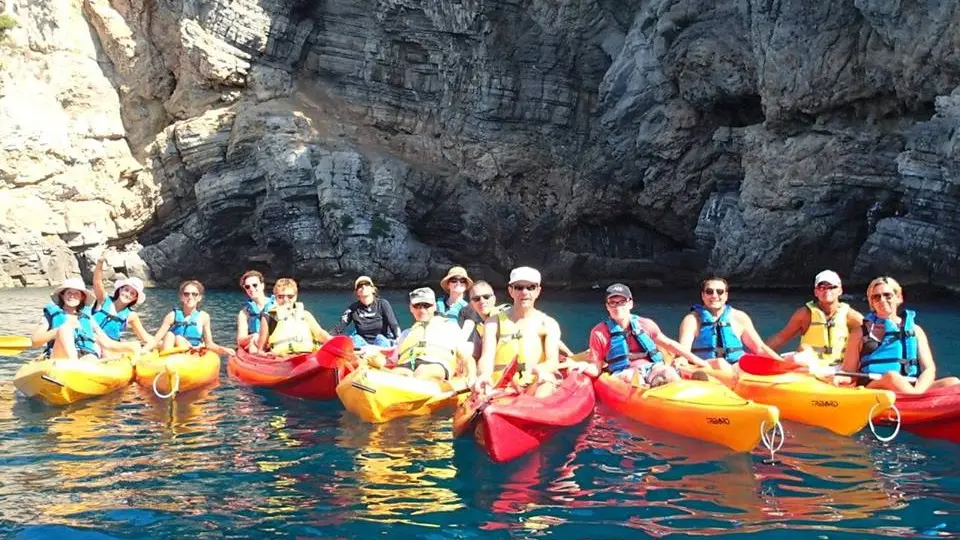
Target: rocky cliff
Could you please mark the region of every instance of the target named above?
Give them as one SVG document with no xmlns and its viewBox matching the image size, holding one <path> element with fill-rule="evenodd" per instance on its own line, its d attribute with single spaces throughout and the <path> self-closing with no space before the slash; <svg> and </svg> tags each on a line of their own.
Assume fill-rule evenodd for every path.
<svg viewBox="0 0 960 540">
<path fill-rule="evenodd" d="M 618 277 L 649 284 L 683 284 L 712 271 L 753 286 L 807 285 L 812 273 L 829 266 L 858 282 L 886 272 L 910 282 L 960 289 L 960 144 L 960 6 L 954 1 L 892 2 L 888 0 L 620 0 L 324 0 L 67 0 L 55 3 L 0 0 L 17 22 L 0 47 L 0 285 L 43 285 L 90 267 L 107 245 L 111 268 L 169 284 L 191 275 L 222 285 L 250 266 L 296 276 L 313 285 L 345 284 L 362 272 L 395 285 L 435 278 L 453 262 L 492 279 L 520 263 L 542 266 L 549 282 L 573 284 Z"/>
</svg>

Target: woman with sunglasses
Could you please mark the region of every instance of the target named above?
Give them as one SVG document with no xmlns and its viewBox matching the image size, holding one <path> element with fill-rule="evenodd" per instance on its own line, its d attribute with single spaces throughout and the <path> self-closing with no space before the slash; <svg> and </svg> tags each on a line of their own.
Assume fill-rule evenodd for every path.
<svg viewBox="0 0 960 540">
<path fill-rule="evenodd" d="M 867 296 L 871 312 L 864 317 L 863 325 L 851 332 L 843 364 L 843 371 L 882 375 L 879 380 L 864 379 L 870 388 L 887 389 L 902 393 L 921 394 L 931 389 L 960 384 L 958 377 L 949 377 L 937 380 L 935 363 L 926 333 L 915 321 L 916 313 L 912 310 L 901 310 L 903 303 L 902 287 L 895 279 L 887 277 L 881 277 L 873 280 L 867 287 Z M 916 377 L 916 383 L 912 382 L 905 377 Z"/>
<path fill-rule="evenodd" d="M 801 340 L 798 351 L 811 350 L 823 365 L 836 366 L 843 361 L 847 341 L 851 332 L 860 327 L 863 320 L 863 315 L 839 299 L 843 293 L 840 276 L 832 270 L 824 270 L 816 275 L 813 288 L 814 300 L 808 302 L 793 313 L 786 326 L 766 341 L 767 345 L 773 349 L 778 349 L 799 335 Z"/>
<path fill-rule="evenodd" d="M 783 361 L 776 352 L 765 344 L 757 332 L 751 319 L 745 312 L 733 308 L 727 304 L 728 292 L 728 284 L 724 278 L 712 277 L 702 281 L 701 292 L 702 304 L 695 304 L 681 322 L 678 341 L 685 350 L 707 360 L 711 367 L 725 373 L 732 373 L 734 365 L 747 350 Z"/>
<path fill-rule="evenodd" d="M 263 314 L 275 305 L 275 299 L 271 296 L 266 296 L 264 289 L 264 277 L 259 271 L 251 270 L 244 273 L 240 279 L 240 284 L 246 293 L 248 298 L 237 318 L 237 346 L 253 353 L 258 351 L 258 340 L 261 318 Z"/>
<path fill-rule="evenodd" d="M 400 333 L 399 323 L 390 303 L 377 295 L 377 289 L 369 276 L 360 276 L 355 281 L 355 293 L 358 300 L 350 305 L 343 313 L 338 324 L 331 332 L 335 335 L 343 334 L 347 327 L 353 323 L 357 335 L 352 336 L 355 348 L 371 346 L 382 348 L 391 348 Z"/>
<path fill-rule="evenodd" d="M 96 265 L 93 278 L 93 289 L 96 297 L 93 312 L 93 317 L 105 334 L 115 341 L 120 341 L 123 331 L 129 328 L 139 340 L 144 343 L 144 348 L 148 350 L 153 348 L 154 344 L 153 337 L 144 327 L 138 313 L 134 312 L 135 307 L 140 305 L 145 299 L 144 285 L 141 279 L 134 277 L 115 281 L 112 295 L 107 295 L 103 277 L 105 257 L 101 256 Z"/>
<path fill-rule="evenodd" d="M 474 283 L 463 267 L 456 266 L 449 269 L 448 273 L 440 282 L 441 289 L 447 293 L 447 297 L 438 299 L 436 310 L 438 314 L 452 320 L 456 321 L 462 309 L 468 306 L 466 291 L 472 287 Z"/>
<path fill-rule="evenodd" d="M 313 351 L 331 337 L 319 324 L 311 313 L 305 310 L 303 304 L 297 301 L 298 289 L 296 282 L 289 278 L 280 278 L 274 286 L 275 305 L 263 314 L 259 332 L 258 343 L 259 350 L 268 350 L 275 354 L 295 354 Z"/>
<path fill-rule="evenodd" d="M 165 316 L 154 338 L 155 343 L 160 343 L 161 350 L 166 351 L 179 348 L 198 348 L 202 346 L 221 355 L 232 355 L 236 352 L 230 348 L 221 346 L 213 342 L 211 324 L 209 314 L 199 308 L 203 299 L 204 287 L 199 281 L 190 280 L 182 283 L 179 288 L 180 307 L 174 309 Z"/>
</svg>

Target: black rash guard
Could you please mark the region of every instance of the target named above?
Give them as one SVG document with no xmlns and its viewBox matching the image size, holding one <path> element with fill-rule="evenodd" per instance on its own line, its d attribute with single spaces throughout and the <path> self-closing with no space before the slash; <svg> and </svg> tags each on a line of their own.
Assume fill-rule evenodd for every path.
<svg viewBox="0 0 960 540">
<path fill-rule="evenodd" d="M 358 301 L 351 304 L 343 313 L 338 324 L 333 330 L 333 334 L 341 334 L 351 323 L 355 326 L 357 334 L 369 342 L 373 341 L 378 334 L 395 341 L 399 336 L 400 331 L 398 322 L 390 303 L 386 300 L 378 297 L 368 306 Z"/>
</svg>

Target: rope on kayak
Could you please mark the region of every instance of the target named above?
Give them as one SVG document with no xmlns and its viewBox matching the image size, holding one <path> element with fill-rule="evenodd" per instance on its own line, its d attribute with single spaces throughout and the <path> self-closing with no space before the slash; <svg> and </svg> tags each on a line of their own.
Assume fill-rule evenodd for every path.
<svg viewBox="0 0 960 540">
<path fill-rule="evenodd" d="M 901 415 L 896 405 L 891 405 L 889 408 L 893 410 L 896 415 L 896 422 L 895 427 L 891 435 L 884 437 L 877 433 L 875 424 L 873 422 L 873 417 L 875 409 L 879 406 L 879 403 L 875 403 L 870 410 L 868 414 L 868 423 L 871 431 L 877 440 L 884 443 L 892 441 L 899 433 L 901 426 Z"/>
<path fill-rule="evenodd" d="M 153 380 L 153 390 L 156 396 L 161 399 L 165 399 L 173 397 L 179 391 L 180 378 L 178 372 L 174 371 L 173 373 L 165 372 L 158 373 Z M 158 389 L 157 385 L 160 378 L 165 375 L 169 375 L 168 376 L 172 382 L 171 387 L 171 391 L 167 394 L 162 394 Z"/>
<path fill-rule="evenodd" d="M 781 449 L 785 440 L 785 433 L 781 422 L 778 420 L 773 426 L 768 437 L 767 432 L 766 421 L 762 421 L 760 427 L 761 440 L 764 447 L 770 450 L 771 462 L 775 461 L 775 453 Z M 777 434 L 779 431 L 779 441 L 777 441 Z"/>
</svg>

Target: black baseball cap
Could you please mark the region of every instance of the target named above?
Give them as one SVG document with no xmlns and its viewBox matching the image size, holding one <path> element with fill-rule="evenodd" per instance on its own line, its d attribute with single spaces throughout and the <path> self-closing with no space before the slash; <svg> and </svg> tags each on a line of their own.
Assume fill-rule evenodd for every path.
<svg viewBox="0 0 960 540">
<path fill-rule="evenodd" d="M 609 286 L 606 290 L 606 299 L 615 296 L 621 296 L 629 300 L 632 300 L 632 294 L 630 289 L 625 285 L 621 283 L 616 283 Z"/>
</svg>

